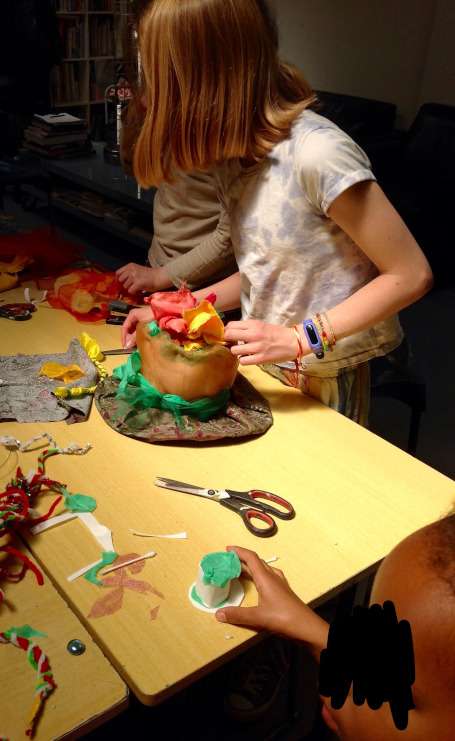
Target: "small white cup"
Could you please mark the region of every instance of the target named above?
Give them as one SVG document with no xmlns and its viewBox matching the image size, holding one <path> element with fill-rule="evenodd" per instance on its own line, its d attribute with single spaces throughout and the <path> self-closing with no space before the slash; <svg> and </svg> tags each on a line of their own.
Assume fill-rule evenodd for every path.
<svg viewBox="0 0 455 741">
<path fill-rule="evenodd" d="M 224 587 L 218 587 L 214 585 L 204 583 L 204 573 L 200 563 L 199 565 L 198 576 L 196 584 L 196 590 L 198 595 L 206 607 L 212 608 L 216 607 L 225 601 L 229 595 L 231 585 L 231 581 L 228 581 Z"/>
</svg>

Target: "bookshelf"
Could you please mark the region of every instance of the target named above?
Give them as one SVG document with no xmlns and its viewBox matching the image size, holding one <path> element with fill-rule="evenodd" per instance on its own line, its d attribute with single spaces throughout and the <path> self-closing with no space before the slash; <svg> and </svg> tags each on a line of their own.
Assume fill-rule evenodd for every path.
<svg viewBox="0 0 455 741">
<path fill-rule="evenodd" d="M 104 115 L 104 92 L 107 86 L 115 82 L 117 65 L 123 60 L 123 33 L 126 16 L 125 12 L 128 2 L 116 0 L 56 0 L 56 11 L 62 50 L 62 61 L 53 71 L 51 81 L 51 95 L 52 105 L 55 110 L 71 109 L 72 113 L 86 119 L 90 129 L 95 138 L 102 138 Z"/>
</svg>

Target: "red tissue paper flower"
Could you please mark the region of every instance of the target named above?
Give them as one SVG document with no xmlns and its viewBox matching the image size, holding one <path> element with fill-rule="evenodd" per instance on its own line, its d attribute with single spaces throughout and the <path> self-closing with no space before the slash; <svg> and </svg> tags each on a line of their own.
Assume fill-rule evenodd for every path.
<svg viewBox="0 0 455 741">
<path fill-rule="evenodd" d="M 155 319 L 158 323 L 160 329 L 166 330 L 173 338 L 187 340 L 188 326 L 183 317 L 184 312 L 197 306 L 198 302 L 186 285 L 182 284 L 178 291 L 170 292 L 157 292 L 144 299 L 152 308 Z M 205 299 L 214 305 L 216 299 L 216 294 L 212 293 Z"/>
</svg>

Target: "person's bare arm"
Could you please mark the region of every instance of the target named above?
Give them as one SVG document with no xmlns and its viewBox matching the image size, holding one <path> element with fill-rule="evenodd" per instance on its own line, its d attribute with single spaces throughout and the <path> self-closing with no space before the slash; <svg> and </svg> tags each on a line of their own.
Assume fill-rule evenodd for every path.
<svg viewBox="0 0 455 741">
<path fill-rule="evenodd" d="M 258 604 L 254 607 L 223 607 L 216 612 L 217 621 L 271 631 L 304 642 L 318 662 L 321 650 L 326 647 L 329 627 L 328 623 L 321 618 L 293 592 L 283 573 L 262 561 L 257 554 L 252 551 L 234 546 L 226 549 L 235 551 L 240 558 L 243 573 L 252 579 L 256 587 L 258 595 Z"/>
<path fill-rule="evenodd" d="M 215 304 L 218 311 L 229 311 L 240 307 L 240 273 L 236 272 L 230 276 L 218 282 L 198 291 L 193 291 L 193 294 L 199 302 L 211 293 L 215 293 L 217 298 Z"/>
<path fill-rule="evenodd" d="M 329 210 L 329 215 L 353 240 L 377 267 L 379 275 L 337 306 L 331 307 L 327 314 L 335 335 L 339 339 L 371 327 L 412 303 L 426 293 L 432 287 L 432 271 L 423 253 L 397 212 L 376 183 L 368 181 L 349 188 L 336 198 Z M 235 343 L 231 349 L 234 354 L 241 355 L 240 363 L 246 365 L 291 360 L 296 357 L 298 349 L 297 339 L 292 329 L 253 320 L 229 323 L 226 328 L 225 336 L 228 341 Z M 306 353 L 310 352 L 306 338 L 301 331 L 303 347 Z"/>
<path fill-rule="evenodd" d="M 353 240 L 379 269 L 378 276 L 336 307 L 327 312 L 336 336 L 341 338 L 372 326 L 394 314 L 419 299 L 432 287 L 432 271 L 425 256 L 401 218 L 375 181 L 357 184 L 343 193 L 331 205 L 328 214 Z"/>
</svg>

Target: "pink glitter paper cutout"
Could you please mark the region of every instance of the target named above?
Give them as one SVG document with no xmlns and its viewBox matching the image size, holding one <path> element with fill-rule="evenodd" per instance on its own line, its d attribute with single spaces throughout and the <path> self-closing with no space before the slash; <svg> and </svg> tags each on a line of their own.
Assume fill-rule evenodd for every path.
<svg viewBox="0 0 455 741">
<path fill-rule="evenodd" d="M 109 588 L 109 592 L 102 597 L 95 601 L 87 617 L 97 618 L 115 614 L 123 607 L 123 597 L 126 589 L 143 594 L 152 594 L 164 600 L 164 595 L 147 581 L 133 579 L 127 574 L 137 574 L 141 572 L 145 565 L 145 561 L 141 561 L 119 569 L 111 575 L 101 579 L 104 588 Z M 141 554 L 132 553 L 119 557 L 116 562 L 117 564 L 131 560 L 139 556 Z M 151 620 L 155 620 L 159 610 L 159 606 L 151 610 L 150 615 Z"/>
</svg>

